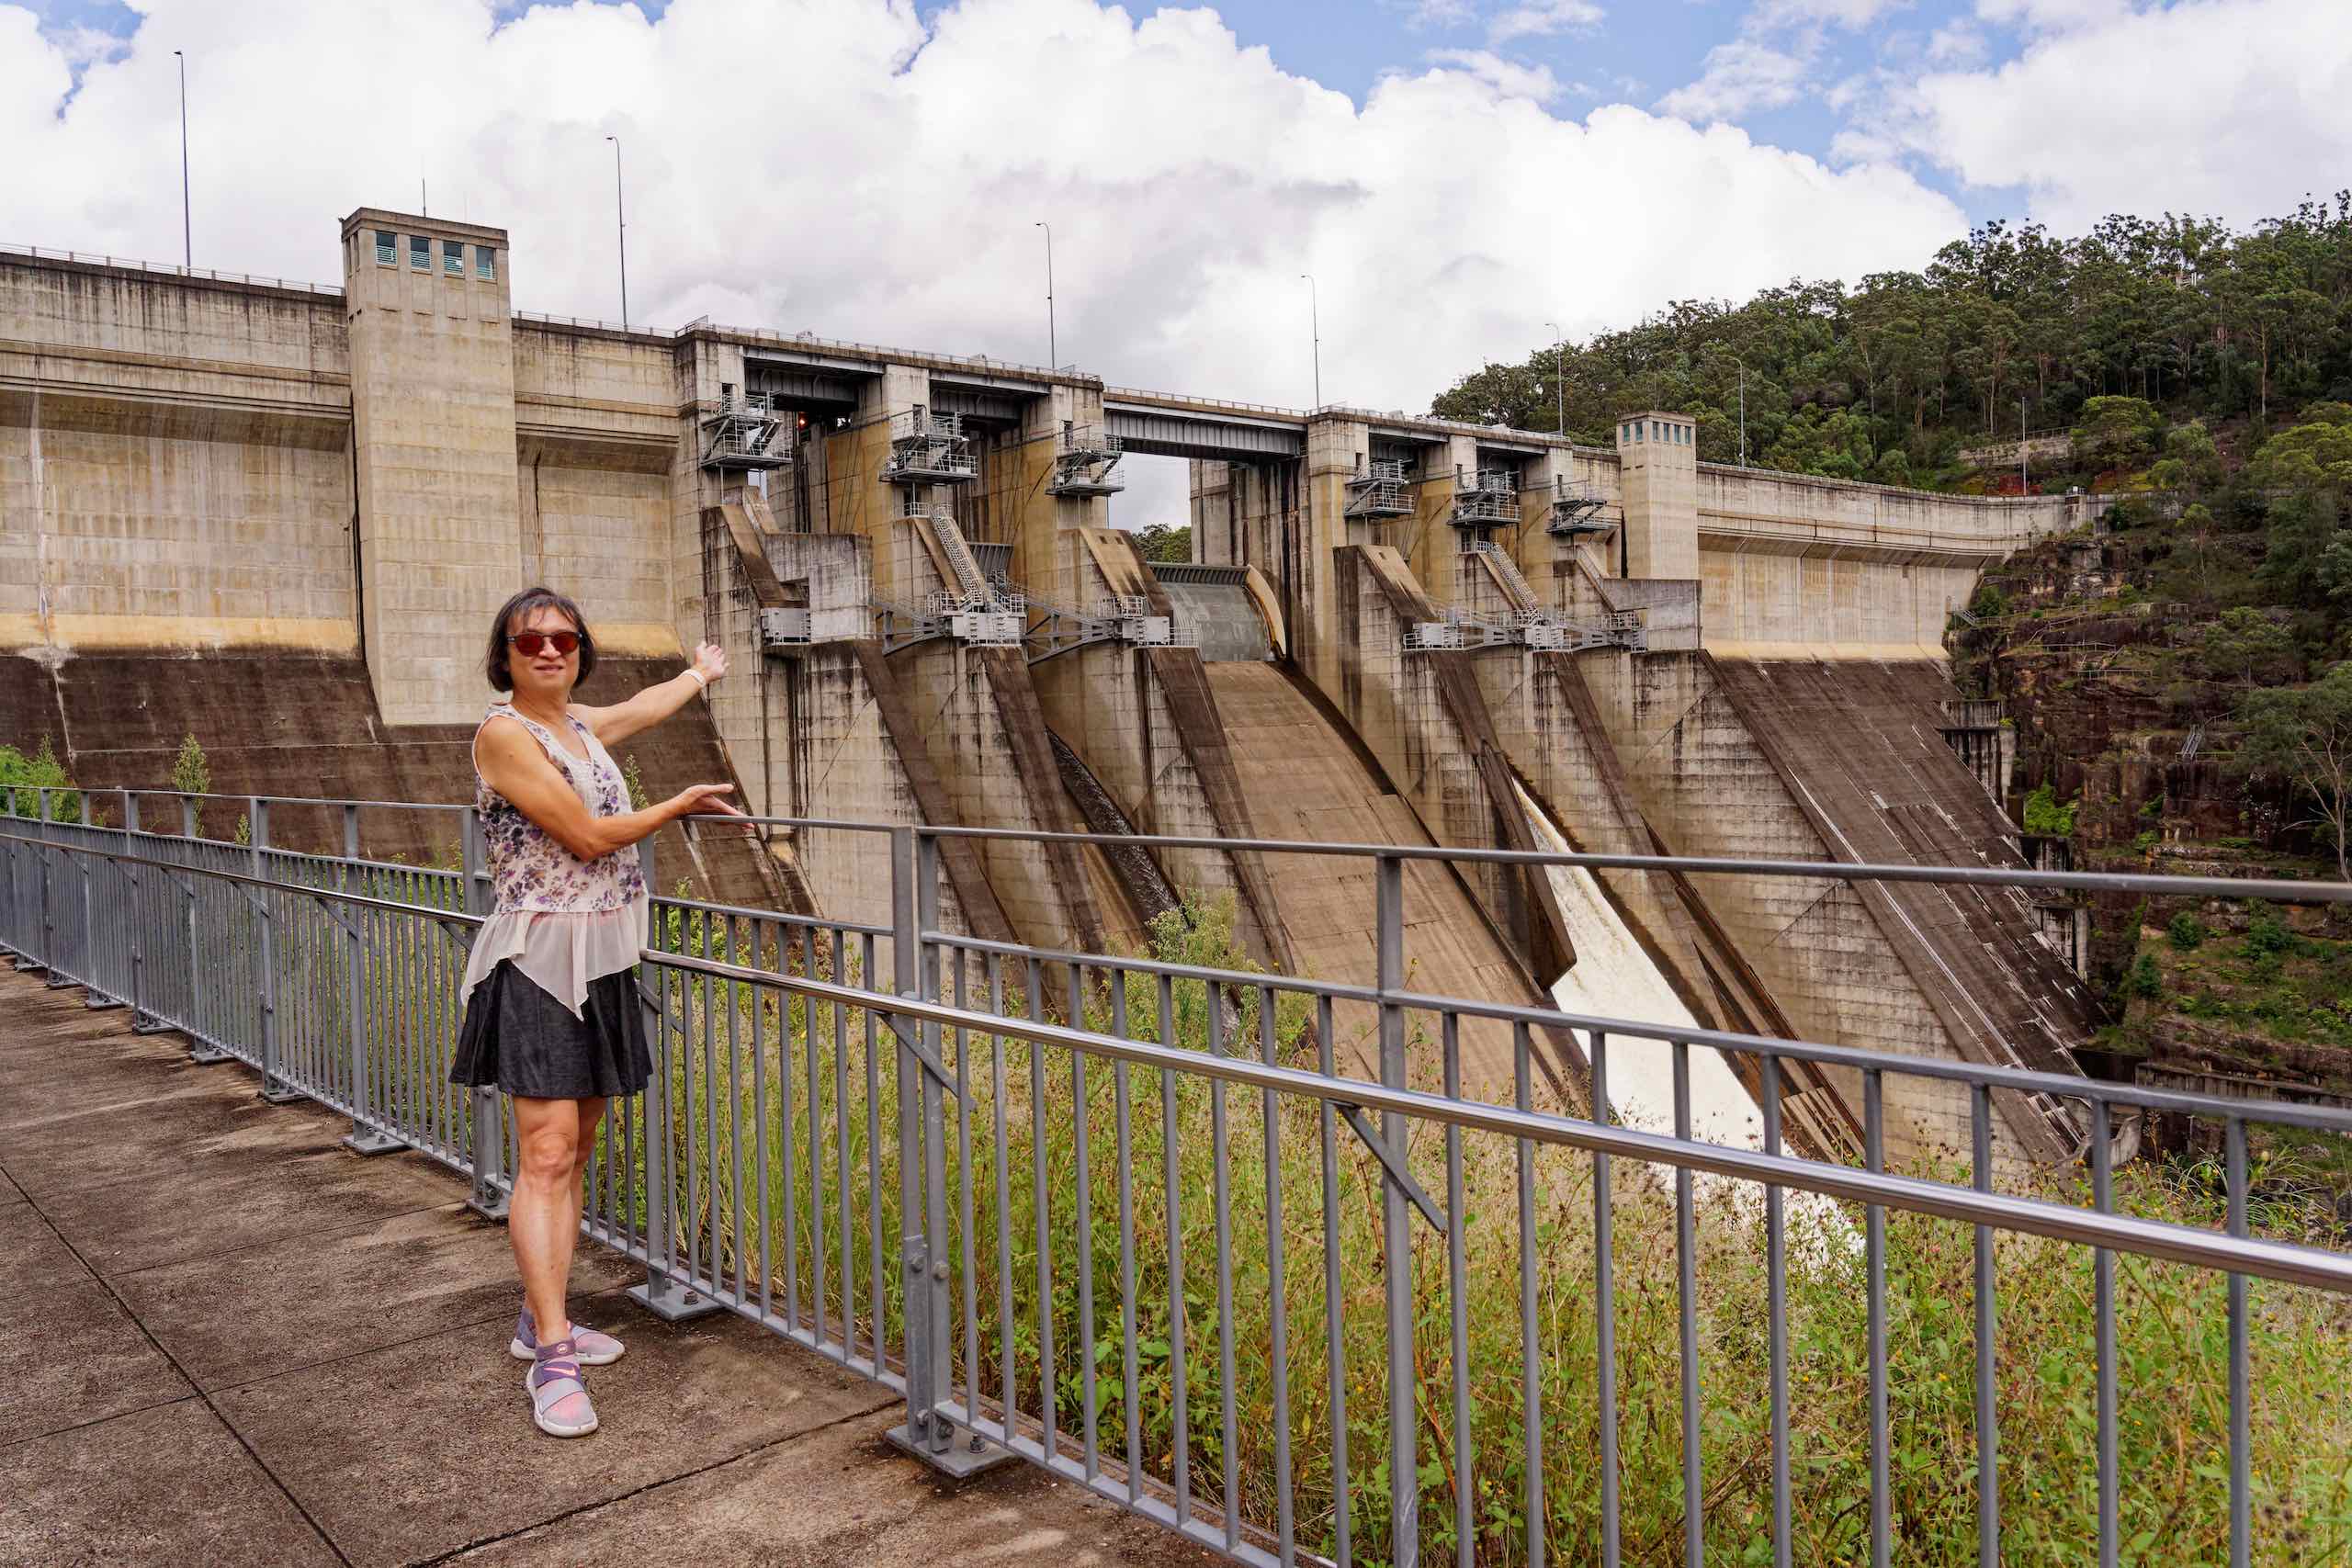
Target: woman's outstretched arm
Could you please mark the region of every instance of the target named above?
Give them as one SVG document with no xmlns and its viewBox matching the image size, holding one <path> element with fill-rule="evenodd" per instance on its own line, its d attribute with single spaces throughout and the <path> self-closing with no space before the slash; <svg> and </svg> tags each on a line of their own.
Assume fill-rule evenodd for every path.
<svg viewBox="0 0 2352 1568">
<path fill-rule="evenodd" d="M 731 784 L 697 784 L 645 809 L 607 817 L 594 816 L 528 731 L 516 720 L 501 717 L 485 724 L 475 742 L 476 764 L 486 783 L 578 859 L 593 860 L 646 839 L 666 823 L 689 815 L 742 815 L 721 797 L 732 791 Z"/>
<path fill-rule="evenodd" d="M 573 704 L 571 710 L 608 748 L 674 714 L 726 672 L 727 661 L 722 649 L 706 642 L 697 647 L 691 671 L 642 690 L 622 703 L 602 707 Z"/>
</svg>

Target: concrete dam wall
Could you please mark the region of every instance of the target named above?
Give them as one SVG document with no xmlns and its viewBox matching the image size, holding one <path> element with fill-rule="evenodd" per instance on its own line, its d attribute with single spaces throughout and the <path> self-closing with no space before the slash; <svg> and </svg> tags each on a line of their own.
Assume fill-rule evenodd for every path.
<svg viewBox="0 0 2352 1568">
<path fill-rule="evenodd" d="M 2011 864 L 2016 841 L 1991 796 L 2004 753 L 1946 705 L 1939 639 L 1986 561 L 2095 514 L 2099 498 L 1962 499 L 1697 463 L 1690 419 L 1667 410 L 1623 420 L 1611 446 L 1353 408 L 1296 412 L 1117 388 L 1086 374 L 696 323 L 674 333 L 542 321 L 514 310 L 505 231 L 364 208 L 339 223 L 339 286 L 255 285 L 41 255 L 0 260 L 0 741 L 55 744 L 82 783 L 161 784 L 183 734 L 206 745 L 218 788 L 458 801 L 471 794 L 464 745 L 487 694 L 470 669 L 489 611 L 516 585 L 543 578 L 579 598 L 608 655 L 592 701 L 673 671 L 697 640 L 724 646 L 734 673 L 671 729 L 635 749 L 649 790 L 730 777 L 757 813 L 802 818 L 1427 845 Z M 1408 985 L 1520 1004 L 1558 995 L 1718 1027 L 2066 1070 L 2092 1024 L 2090 998 L 2044 953 L 2020 902 L 1792 879 L 1577 874 L 1410 863 Z M 1369 984 L 1377 975 L 1367 861 L 957 840 L 943 844 L 942 919 L 978 937 L 1096 950 L 1137 948 L 1153 919 L 1187 897 L 1232 900 L 1238 939 L 1268 968 Z M 888 840 L 835 828 L 774 829 L 657 844 L 662 877 L 731 901 L 790 903 L 855 921 L 888 919 Z M 1195 560 L 1155 568 L 1109 523 L 1127 454 L 1189 460 Z M 1792 1071 L 1782 1089 L 1792 1136 L 1845 1151 L 1860 1137 L 1855 1085 Z M 2064 1158 L 2081 1138 L 2062 1109 L 2001 1100 L 1996 1131 L 2004 1157 Z M 1922 1090 L 1891 1108 L 1896 1153 L 1965 1146 L 1964 1110 Z M 1583 1045 L 1565 1028 L 1539 1041 L 1545 1094 L 1572 1106 L 1589 1095 Z M 1472 1028 L 1463 1045 L 1474 1089 L 1509 1086 L 1510 1037 Z M 1723 1126 L 1747 1128 L 1760 1084 L 1724 1063 Z M 428 831 L 383 826 L 384 852 L 438 859 Z M 1363 1068 L 1364 1020 L 1340 1017 L 1337 1043 Z"/>
</svg>

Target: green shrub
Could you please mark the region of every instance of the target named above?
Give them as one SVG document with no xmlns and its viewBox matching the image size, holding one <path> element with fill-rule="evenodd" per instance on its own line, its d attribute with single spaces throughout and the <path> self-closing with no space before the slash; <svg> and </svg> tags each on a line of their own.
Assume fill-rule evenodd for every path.
<svg viewBox="0 0 2352 1568">
<path fill-rule="evenodd" d="M 2245 939 L 2245 948 L 2249 954 L 2260 958 L 2282 953 L 2294 946 L 2294 935 L 2270 908 L 2264 907 L 2257 909 L 2248 925 Z"/>
<path fill-rule="evenodd" d="M 2125 1000 L 2141 999 L 2154 1000 L 2163 994 L 2163 976 L 2153 953 L 2142 953 L 2135 959 L 2126 973 L 2119 987 L 2120 994 Z"/>
<path fill-rule="evenodd" d="M 173 790 L 184 795 L 201 796 L 210 792 L 210 782 L 207 754 L 191 732 L 185 735 L 173 763 L 170 778 Z M 203 802 L 199 799 L 195 802 L 195 833 L 200 837 L 202 831 Z"/>
<path fill-rule="evenodd" d="M 1999 585 L 1987 579 L 1979 584 L 1969 606 L 1970 614 L 1980 619 L 1996 619 L 2007 615 L 2010 606 L 2008 597 Z"/>
<path fill-rule="evenodd" d="M 49 808 L 52 820 L 75 824 L 83 820 L 82 795 L 71 788 L 71 782 L 49 739 L 44 737 L 35 756 L 28 759 L 14 746 L 0 745 L 0 789 L 5 789 L 7 813 L 31 818 L 40 815 L 40 789 L 50 789 Z"/>
<path fill-rule="evenodd" d="M 2028 795 L 2023 807 L 2023 828 L 2029 833 L 2055 837 L 2070 837 L 2074 831 L 2077 801 L 2069 801 L 2063 807 L 2056 803 L 2052 785 L 2045 782 Z"/>
<path fill-rule="evenodd" d="M 2184 911 L 2175 915 L 2168 924 L 2166 931 L 2167 940 L 2177 951 L 2187 952 L 2193 951 L 2201 946 L 2211 933 L 2209 929 L 2193 915 Z"/>
</svg>

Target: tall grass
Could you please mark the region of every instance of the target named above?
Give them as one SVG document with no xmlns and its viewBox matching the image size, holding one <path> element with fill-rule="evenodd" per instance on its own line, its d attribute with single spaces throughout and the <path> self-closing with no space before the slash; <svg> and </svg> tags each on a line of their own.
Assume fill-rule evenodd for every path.
<svg viewBox="0 0 2352 1568">
<path fill-rule="evenodd" d="M 968 1094 L 968 1134 L 951 1100 L 946 1135 L 955 1389 L 994 1415 L 1007 1382 L 1033 1436 L 1048 1400 L 1069 1452 L 1086 1428 L 1085 1367 L 1095 1367 L 1095 1438 L 1114 1472 L 1129 1449 L 1116 1127 L 1125 1093 L 1135 1280 L 1133 1446 L 1162 1495 L 1177 1465 L 1176 1344 L 1183 1344 L 1187 1462 L 1195 1505 L 1217 1509 L 1229 1466 L 1242 1518 L 1267 1527 L 1277 1517 L 1277 1438 L 1284 1436 L 1300 1542 L 1332 1552 L 1341 1523 L 1336 1443 L 1347 1447 L 1347 1524 L 1356 1559 L 1378 1563 L 1391 1551 L 1382 1195 L 1377 1166 L 1342 1124 L 1333 1131 L 1327 1208 L 1321 1107 L 1171 1075 L 950 1031 L 942 1059 Z M 1552 1146 L 1530 1153 L 1540 1467 L 1528 1465 L 1520 1292 L 1519 1150 L 1508 1139 L 1460 1138 L 1462 1272 L 1456 1287 L 1447 1239 L 1416 1217 L 1410 1230 L 1418 1495 L 1423 1551 L 1452 1554 L 1464 1529 L 1479 1562 L 1524 1561 L 1531 1472 L 1555 1560 L 1591 1557 L 1600 1532 L 1592 1158 Z M 783 1304 L 786 1260 L 810 1322 L 812 1111 L 834 1337 L 839 1337 L 841 1179 L 848 1174 L 858 1337 L 899 1344 L 896 1046 L 859 1011 L 695 979 L 675 994 L 670 1101 L 679 1220 L 713 1240 L 723 1272 Z M 2195 1269 L 2126 1255 L 2116 1265 L 2124 1562 L 2183 1563 L 2226 1555 L 2226 1280 Z M 1997 1239 L 1996 1396 L 2005 1562 L 2077 1563 L 2095 1542 L 2094 1259 L 2087 1248 L 2007 1234 Z M 1886 1223 L 1892 1500 L 1899 1561 L 1932 1564 L 1976 1561 L 1973 1234 L 1967 1226 L 1898 1213 Z M 1870 1524 L 1866 1292 L 1859 1208 L 1792 1204 L 1787 1274 L 1794 1561 L 1866 1562 Z M 2345 1301 L 2256 1280 L 2250 1286 L 2257 1559 L 2269 1563 L 2341 1562 L 2352 1549 L 2352 1314 Z M 1770 1562 L 1772 1526 L 1767 1267 L 1754 1195 L 1707 1184 L 1697 1231 L 1702 1508 L 1711 1561 Z M 1683 1529 L 1677 1254 L 1670 1175 L 1618 1161 L 1611 1179 L 1623 1550 L 1629 1562 L 1679 1562 Z M 2118 1205 L 2139 1214 L 2217 1225 L 2218 1194 L 2158 1167 L 2119 1172 Z M 1154 955 L 1242 969 L 1227 908 L 1162 922 Z M 1212 1001 L 1202 985 L 1170 986 L 1167 1043 L 1205 1050 Z M 1218 1016 L 1228 1053 L 1264 1055 L 1258 996 L 1246 988 Z M 1161 1038 L 1159 983 L 1132 973 L 1121 980 L 1128 1034 Z M 1409 1160 L 1424 1188 L 1446 1203 L 1449 1152 L 1440 1129 L 1418 1127 Z M 1303 1009 L 1274 1010 L 1275 1059 L 1312 1068 L 1316 1047 Z M 767 964 L 727 935 L 687 916 L 678 946 Z M 1325 1283 L 1327 1217 L 1337 1235 L 1338 1403 Z M 1110 1029 L 1115 998 L 1092 983 L 1080 1010 L 1088 1027 Z M 1449 1335 L 1459 1289 L 1469 1376 L 1455 1387 Z M 1215 1243 L 1221 1203 L 1231 1233 L 1232 1279 L 1221 1290 Z M 1277 1212 L 1286 1356 L 1273 1358 Z M 2070 1177 L 2052 1172 L 2041 1195 L 2084 1202 Z M 1419 1074 L 1435 1077 L 1436 1041 L 1415 1038 Z M 1025 1011 L 1027 979 L 1012 975 L 1002 1005 Z M 766 1206 L 758 1202 L 758 1128 L 765 1122 Z M 1274 1423 L 1276 1379 L 1286 1380 L 1287 1434 Z M 978 1335 L 967 1350 L 963 1311 L 967 1278 Z M 829 976 L 830 950 L 796 965 Z M 880 1271 L 865 1228 L 879 1218 Z"/>
</svg>

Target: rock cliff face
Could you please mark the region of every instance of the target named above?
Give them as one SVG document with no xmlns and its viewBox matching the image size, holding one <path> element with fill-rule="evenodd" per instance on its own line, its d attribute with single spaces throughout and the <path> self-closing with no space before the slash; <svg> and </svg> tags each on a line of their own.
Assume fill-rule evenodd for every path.
<svg viewBox="0 0 2352 1568">
<path fill-rule="evenodd" d="M 2044 863 L 2227 877 L 2331 877 L 2334 872 L 2280 794 L 2233 769 L 2232 713 L 2251 677 L 2217 669 L 2209 648 L 2221 611 L 2172 595 L 2157 562 L 2172 551 L 2131 532 L 2047 542 L 1988 573 L 1973 625 L 1952 636 L 1953 678 L 1967 694 L 2001 699 L 2018 738 L 2009 807 L 2027 828 L 2063 829 L 2036 841 Z M 2237 899 L 2183 901 L 2101 895 L 2090 899 L 2086 972 L 2109 1011 L 2091 1059 L 2111 1071 L 2165 1086 L 2352 1104 L 2352 909 L 2276 909 Z M 2260 611 L 2267 622 L 2284 623 L 2284 612 Z"/>
</svg>

